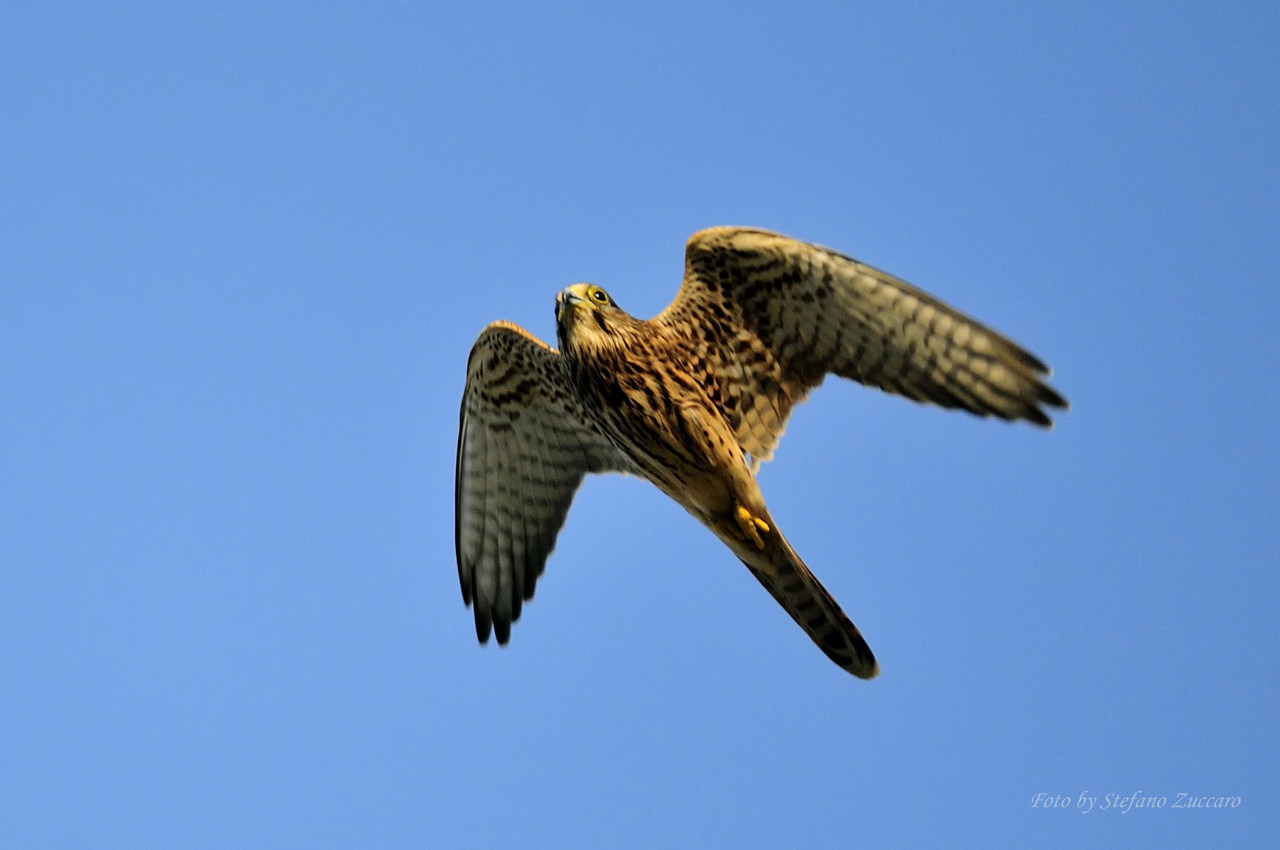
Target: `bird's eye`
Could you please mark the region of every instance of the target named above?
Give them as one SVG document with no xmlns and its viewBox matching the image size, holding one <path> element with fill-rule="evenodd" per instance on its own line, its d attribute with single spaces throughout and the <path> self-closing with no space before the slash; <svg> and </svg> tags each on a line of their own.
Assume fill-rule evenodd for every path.
<svg viewBox="0 0 1280 850">
<path fill-rule="evenodd" d="M 607 304 L 609 301 L 609 297 L 603 289 L 596 287 L 591 289 L 589 296 L 593 301 L 599 304 Z"/>
</svg>

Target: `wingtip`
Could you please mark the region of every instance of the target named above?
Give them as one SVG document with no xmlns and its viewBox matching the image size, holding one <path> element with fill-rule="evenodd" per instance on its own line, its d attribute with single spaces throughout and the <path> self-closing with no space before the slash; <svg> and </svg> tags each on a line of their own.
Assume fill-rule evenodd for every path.
<svg viewBox="0 0 1280 850">
<path fill-rule="evenodd" d="M 1067 413 L 1070 409 L 1070 405 L 1067 400 L 1051 387 L 1042 386 L 1037 402 L 1060 413 Z M 1027 417 L 1033 424 L 1047 431 L 1052 431 L 1055 427 L 1055 422 L 1046 411 L 1037 406 L 1033 408 L 1034 414 Z"/>
<path fill-rule="evenodd" d="M 1052 387 L 1047 385 L 1041 385 L 1040 401 L 1044 404 L 1064 412 L 1070 410 L 1070 404 L 1068 400 Z"/>
<path fill-rule="evenodd" d="M 491 635 L 492 625 L 490 618 L 485 616 L 477 609 L 475 619 L 476 632 L 479 643 L 483 645 L 487 644 Z"/>
<path fill-rule="evenodd" d="M 494 631 L 495 637 L 499 646 L 504 646 L 509 642 L 510 636 L 511 623 L 504 621 L 496 621 L 494 624 Z"/>
</svg>

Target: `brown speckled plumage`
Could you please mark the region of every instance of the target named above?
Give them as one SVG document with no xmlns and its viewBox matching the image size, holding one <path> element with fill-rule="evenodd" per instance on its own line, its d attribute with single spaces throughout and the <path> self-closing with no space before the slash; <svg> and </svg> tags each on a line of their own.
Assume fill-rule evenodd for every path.
<svg viewBox="0 0 1280 850">
<path fill-rule="evenodd" d="M 462 407 L 456 486 L 456 547 L 464 601 L 474 606 L 478 637 L 484 643 L 492 629 L 503 644 L 544 565 L 577 487 L 587 472 L 617 471 L 640 475 L 657 485 L 719 536 L 832 660 L 855 675 L 870 679 L 879 668 L 862 636 L 781 535 L 754 480 L 759 464 L 770 459 L 792 410 L 829 372 L 914 399 L 984 415 L 1050 426 L 1044 407 L 1066 408 L 1066 401 L 1044 382 L 1046 366 L 1015 343 L 910 285 L 833 251 L 766 231 L 723 227 L 700 231 L 688 241 L 684 282 L 675 301 L 657 317 L 643 322 L 626 314 L 599 287 L 577 284 L 557 296 L 558 352 L 508 322 L 488 326 L 472 349 Z"/>
</svg>

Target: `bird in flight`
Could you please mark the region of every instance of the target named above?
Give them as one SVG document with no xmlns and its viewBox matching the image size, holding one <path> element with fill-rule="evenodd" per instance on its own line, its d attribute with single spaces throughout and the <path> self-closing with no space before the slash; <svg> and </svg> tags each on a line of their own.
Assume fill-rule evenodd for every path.
<svg viewBox="0 0 1280 850">
<path fill-rule="evenodd" d="M 1067 408 L 1067 401 L 1044 381 L 1050 372 L 1043 362 L 1007 338 L 900 279 L 829 249 L 758 229 L 719 227 L 696 232 L 686 244 L 684 281 L 673 303 L 651 320 L 634 319 L 599 287 L 579 282 L 556 295 L 557 350 L 509 322 L 494 322 L 481 333 L 470 353 L 461 410 L 456 472 L 456 550 L 463 600 L 473 608 L 478 639 L 506 644 L 525 600 L 530 600 L 577 489 L 587 473 L 618 472 L 644 477 L 677 502 L 725 543 L 828 657 L 856 677 L 873 678 L 880 668 L 860 632 L 787 542 L 768 510 L 755 476 L 761 463 L 771 458 L 793 408 L 830 373 L 921 402 L 1050 428 L 1046 408 Z"/>
</svg>

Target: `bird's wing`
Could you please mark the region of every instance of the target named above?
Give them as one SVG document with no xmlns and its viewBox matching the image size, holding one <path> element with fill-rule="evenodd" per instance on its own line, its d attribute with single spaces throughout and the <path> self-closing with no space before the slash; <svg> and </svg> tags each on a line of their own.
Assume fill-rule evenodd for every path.
<svg viewBox="0 0 1280 850">
<path fill-rule="evenodd" d="M 829 249 L 762 230 L 722 227 L 694 233 L 687 244 L 684 282 L 676 300 L 653 321 L 672 326 L 692 340 L 694 360 L 706 367 L 709 393 L 756 464 L 771 457 L 791 409 L 830 372 L 919 401 L 1009 420 L 1024 419 L 1042 427 L 1052 425 L 1044 407 L 1067 408 L 1067 401 L 1044 382 L 1050 371 L 1039 359 L 1009 339 L 906 282 Z"/>
<path fill-rule="evenodd" d="M 559 353 L 511 323 L 497 322 L 484 329 L 471 350 L 460 416 L 455 495 L 455 547 L 464 603 L 474 606 L 477 636 L 486 643 L 492 627 L 500 644 L 508 641 L 511 623 L 520 617 L 522 602 L 531 598 L 578 486 L 587 472 L 632 471 L 631 464 L 596 430 L 583 413 L 558 362 Z"/>
</svg>

